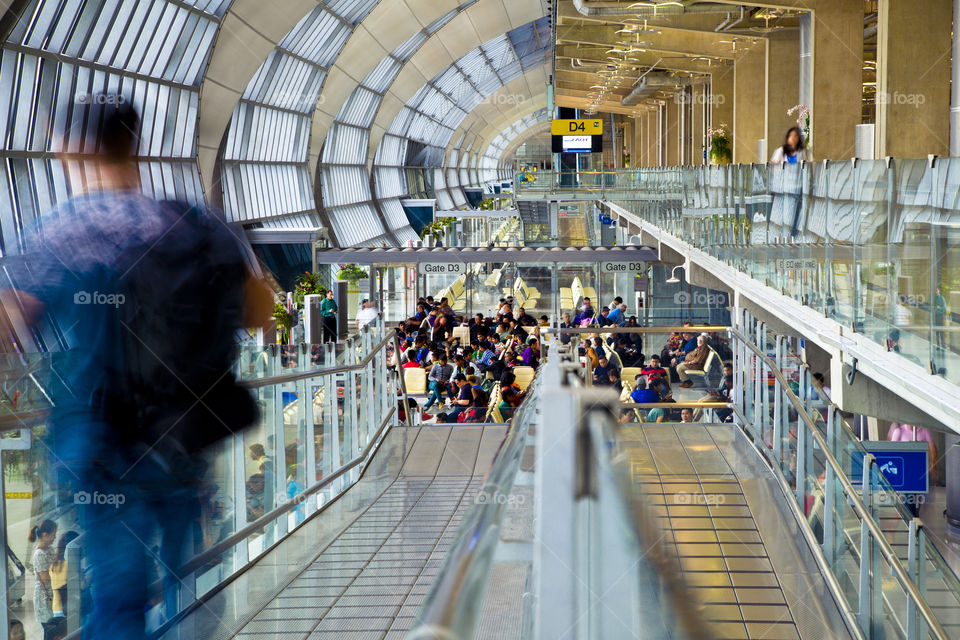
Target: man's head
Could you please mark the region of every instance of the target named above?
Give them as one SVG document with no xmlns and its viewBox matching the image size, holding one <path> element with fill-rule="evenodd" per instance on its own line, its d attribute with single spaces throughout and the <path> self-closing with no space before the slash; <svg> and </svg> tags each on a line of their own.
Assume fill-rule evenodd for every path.
<svg viewBox="0 0 960 640">
<path fill-rule="evenodd" d="M 334 294 L 333 290 L 327 290 L 326 295 L 327 298 L 332 300 L 334 298 Z"/>
<path fill-rule="evenodd" d="M 521 306 L 518 310 L 518 315 L 522 316 L 526 314 L 525 308 Z"/>
<path fill-rule="evenodd" d="M 601 314 L 603 317 L 607 317 L 609 313 L 609 308 L 605 306 L 601 310 Z"/>
<path fill-rule="evenodd" d="M 448 360 L 446 354 L 442 352 L 436 357 L 436 358 L 439 364 L 442 365 L 446 365 Z"/>
<path fill-rule="evenodd" d="M 627 309 L 627 308 L 626 304 L 622 303 L 620 303 L 619 308 L 622 313 L 624 313 Z"/>
<path fill-rule="evenodd" d="M 623 303 L 623 301 L 622 297 L 618 296 L 617 295 L 614 299 L 614 301 L 618 306 Z"/>
<path fill-rule="evenodd" d="M 661 363 L 660 362 L 660 357 L 657 355 L 651 355 L 649 363 L 651 368 L 659 368 Z"/>
<path fill-rule="evenodd" d="M 693 421 L 693 413 L 692 409 L 688 408 L 683 408 L 681 411 L 681 418 L 682 422 L 688 423 Z"/>
<path fill-rule="evenodd" d="M 813 374 L 813 378 L 822 386 L 826 385 L 825 384 L 825 379 L 822 373 L 818 372 L 817 372 Z"/>
<path fill-rule="evenodd" d="M 490 345 L 485 341 L 483 341 L 479 343 L 478 347 L 481 352 L 483 352 L 487 351 L 490 347 Z"/>
<path fill-rule="evenodd" d="M 682 336 L 685 341 L 688 341 L 694 338 L 694 334 L 690 332 L 684 332 L 683 331 Z"/>
<path fill-rule="evenodd" d="M 98 175 L 101 189 L 110 189 L 135 187 L 139 185 L 139 173 L 134 159 L 140 138 L 141 122 L 139 114 L 128 96 L 117 93 L 103 93 L 92 95 L 84 93 L 78 95 L 69 105 L 71 111 L 49 121 L 63 124 L 64 130 L 52 131 L 54 136 L 60 136 L 60 143 L 65 152 L 68 147 L 80 147 L 80 139 L 87 132 L 96 131 L 96 141 L 84 141 L 85 147 L 97 149 L 96 156 L 84 161 L 96 165 L 93 171 L 88 171 L 86 175 Z M 74 185 L 76 192 L 81 191 L 81 185 Z"/>
<path fill-rule="evenodd" d="M 608 363 L 608 359 L 604 356 L 599 358 L 599 363 L 600 367 L 607 367 Z"/>
<path fill-rule="evenodd" d="M 408 361 L 415 361 L 416 359 L 417 350 L 413 348 L 411 348 L 406 351 L 406 353 Z"/>
<path fill-rule="evenodd" d="M 465 374 L 457 374 L 454 379 L 454 380 L 458 387 L 462 388 L 467 386 L 468 384 Z"/>
<path fill-rule="evenodd" d="M 630 423 L 634 421 L 634 413 L 632 409 L 623 409 L 620 414 L 620 418 L 619 423 Z"/>
<path fill-rule="evenodd" d="M 635 377 L 635 389 L 647 389 L 647 381 L 646 376 L 641 374 L 636 376 Z"/>
<path fill-rule="evenodd" d="M 565 323 L 570 323 L 571 319 L 571 317 L 569 313 L 564 313 L 563 315 L 563 319 Z"/>
<path fill-rule="evenodd" d="M 728 376 L 732 376 L 733 372 L 733 368 L 731 364 L 724 364 L 723 367 L 723 374 L 725 377 Z"/>
</svg>

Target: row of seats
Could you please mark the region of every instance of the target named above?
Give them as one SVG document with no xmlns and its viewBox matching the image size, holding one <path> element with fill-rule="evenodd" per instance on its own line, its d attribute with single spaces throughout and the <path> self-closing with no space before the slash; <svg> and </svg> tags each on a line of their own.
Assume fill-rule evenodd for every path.
<svg viewBox="0 0 960 640">
<path fill-rule="evenodd" d="M 504 295 L 513 295 L 517 303 L 521 307 L 530 307 L 527 310 L 536 308 L 541 295 L 538 289 L 527 284 L 522 278 L 518 276 L 512 289 L 508 287 L 502 289 Z"/>
<path fill-rule="evenodd" d="M 582 298 L 586 297 L 596 302 L 596 293 L 594 287 L 584 287 L 578 275 L 573 280 L 571 287 L 560 287 L 561 305 L 561 309 L 564 310 L 568 309 L 572 310 L 576 310 L 580 305 Z"/>
<path fill-rule="evenodd" d="M 499 246 L 505 244 L 511 244 L 508 239 L 511 236 L 515 234 L 519 226 L 519 218 L 511 217 L 506 223 L 502 225 L 492 239 L 492 244 Z"/>
</svg>

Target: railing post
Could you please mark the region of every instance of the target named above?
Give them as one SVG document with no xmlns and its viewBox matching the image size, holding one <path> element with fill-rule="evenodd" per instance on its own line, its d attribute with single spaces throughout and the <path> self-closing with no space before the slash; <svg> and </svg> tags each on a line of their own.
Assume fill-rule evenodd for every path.
<svg viewBox="0 0 960 640">
<path fill-rule="evenodd" d="M 919 566 L 920 559 L 918 555 L 918 531 L 920 526 L 920 522 L 918 518 L 913 518 L 909 523 L 908 546 L 908 573 L 911 579 L 916 583 L 918 582 Z M 907 598 L 907 607 L 906 636 L 907 640 L 915 640 L 919 638 L 918 630 L 917 609 L 916 604 L 912 598 Z"/>
<path fill-rule="evenodd" d="M 871 591 L 872 551 L 872 544 L 866 518 L 861 520 L 859 581 L 858 600 L 858 618 L 861 629 L 869 640 L 873 638 L 871 633 L 873 613 Z M 865 453 L 863 457 L 862 470 L 862 501 L 869 511 L 872 498 L 870 477 L 874 459 L 873 454 Z"/>
<path fill-rule="evenodd" d="M 808 445 L 807 426 L 798 415 L 797 430 L 797 454 L 796 477 L 796 496 L 799 505 L 806 515 L 806 505 L 807 485 L 806 481 L 808 465 Z"/>
</svg>

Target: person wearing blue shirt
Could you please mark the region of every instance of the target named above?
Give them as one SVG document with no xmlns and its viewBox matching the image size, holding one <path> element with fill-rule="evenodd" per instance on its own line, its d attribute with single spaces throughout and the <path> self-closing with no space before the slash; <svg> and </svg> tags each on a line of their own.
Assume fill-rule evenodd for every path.
<svg viewBox="0 0 960 640">
<path fill-rule="evenodd" d="M 630 397 L 634 403 L 658 403 L 661 399 L 659 395 L 656 391 L 647 388 L 647 384 L 644 376 L 637 376 L 636 380 L 637 384 Z"/>
</svg>

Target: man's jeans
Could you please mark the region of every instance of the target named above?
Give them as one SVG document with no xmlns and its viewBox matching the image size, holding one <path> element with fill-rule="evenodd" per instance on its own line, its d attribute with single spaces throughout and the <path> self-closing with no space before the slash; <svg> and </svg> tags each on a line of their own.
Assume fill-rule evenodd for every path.
<svg viewBox="0 0 960 640">
<path fill-rule="evenodd" d="M 431 392 L 427 403 L 424 408 L 426 411 L 435 402 L 439 403 L 442 407 L 443 403 L 442 394 L 446 388 L 446 383 L 435 381 L 429 381 L 429 388 Z"/>
</svg>

